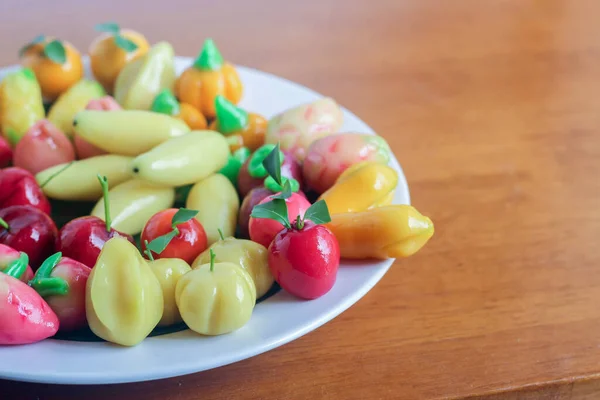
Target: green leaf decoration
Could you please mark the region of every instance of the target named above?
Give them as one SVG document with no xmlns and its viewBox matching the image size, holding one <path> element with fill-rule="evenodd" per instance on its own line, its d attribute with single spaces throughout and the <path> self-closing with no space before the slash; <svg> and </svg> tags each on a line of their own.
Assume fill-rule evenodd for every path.
<svg viewBox="0 0 600 400">
<path fill-rule="evenodd" d="M 49 59 L 55 63 L 60 64 L 64 64 L 67 58 L 66 55 L 66 51 L 64 45 L 58 40 L 54 40 L 44 46 L 44 55 Z"/>
<path fill-rule="evenodd" d="M 321 224 L 330 222 L 331 218 L 325 200 L 320 200 L 310 206 L 306 211 L 304 215 L 304 220 L 309 220 L 317 224 Z"/>
<path fill-rule="evenodd" d="M 280 147 L 278 142 L 274 149 L 267 155 L 263 161 L 263 165 L 270 176 L 274 179 L 276 183 L 280 185 L 282 184 L 281 179 L 281 167 L 282 161 L 280 153 Z"/>
<path fill-rule="evenodd" d="M 277 183 L 276 184 L 275 180 L 270 176 L 265 179 L 264 184 L 265 188 L 275 193 L 282 192 L 286 190 L 286 183 L 289 188 L 290 194 L 286 197 L 280 197 L 283 198 L 287 198 L 291 196 L 291 192 L 298 192 L 300 187 L 299 183 L 296 179 L 292 178 L 282 177 L 283 187 Z"/>
<path fill-rule="evenodd" d="M 267 202 L 263 204 L 256 205 L 253 209 L 251 213 L 251 217 L 256 218 L 271 219 L 276 221 L 280 223 L 287 228 L 291 227 L 287 214 L 287 205 L 284 199 L 275 199 L 274 200 Z"/>
<path fill-rule="evenodd" d="M 128 53 L 132 52 L 138 49 L 138 45 L 129 39 L 126 38 L 120 35 L 116 35 L 115 38 L 115 44 L 119 47 L 124 50 Z"/>
<path fill-rule="evenodd" d="M 284 178 L 284 184 L 282 188 L 274 182 L 272 177 L 267 177 L 265 180 L 265 187 L 270 190 L 276 192 L 281 192 L 271 197 L 273 199 L 286 199 L 292 196 L 292 187 L 289 179 Z M 276 184 L 277 190 L 273 190 L 272 187 Z"/>
<path fill-rule="evenodd" d="M 36 44 L 43 42 L 45 39 L 45 35 L 41 34 L 41 35 L 36 36 L 33 40 L 24 46 L 19 50 L 19 57 L 23 56 L 24 53 Z"/>
<path fill-rule="evenodd" d="M 200 211 L 196 210 L 188 209 L 184 208 L 180 208 L 173 216 L 172 221 L 171 220 L 173 228 L 179 224 L 184 223 L 190 220 L 195 217 L 198 213 Z"/>
<path fill-rule="evenodd" d="M 120 32 L 120 28 L 119 25 L 113 22 L 108 22 L 104 23 L 98 24 L 94 27 L 96 31 L 111 33 L 116 35 Z"/>
<path fill-rule="evenodd" d="M 149 243 L 145 246 L 151 251 L 157 254 L 161 254 L 165 249 L 173 238 L 179 234 L 178 230 L 175 229 L 170 232 L 164 235 L 158 237 L 153 240 Z"/>
</svg>

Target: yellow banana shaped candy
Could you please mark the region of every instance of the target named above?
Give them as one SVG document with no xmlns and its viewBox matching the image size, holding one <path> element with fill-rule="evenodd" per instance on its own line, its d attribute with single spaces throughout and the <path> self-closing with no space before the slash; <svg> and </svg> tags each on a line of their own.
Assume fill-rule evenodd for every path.
<svg viewBox="0 0 600 400">
<path fill-rule="evenodd" d="M 105 92 L 103 88 L 98 82 L 86 79 L 82 79 L 61 95 L 52 106 L 48 114 L 48 120 L 56 126 L 69 137 L 73 137 L 73 119 L 77 112 L 85 109 L 89 101 L 104 96 Z"/>
<path fill-rule="evenodd" d="M 210 248 L 199 255 L 193 263 L 192 268 L 197 268 L 204 264 L 210 263 L 210 251 L 212 250 L 216 256 L 215 262 L 230 262 L 239 265 L 251 275 L 256 286 L 257 298 L 262 297 L 270 289 L 274 282 L 274 278 L 268 266 L 268 252 L 264 245 L 248 240 L 229 237 L 211 244 Z"/>
<path fill-rule="evenodd" d="M 173 187 L 155 186 L 143 181 L 132 179 L 113 187 L 108 193 L 108 199 L 112 223 L 111 227 L 126 234 L 135 235 L 141 232 L 145 224 L 155 213 L 171 207 L 175 200 L 175 191 Z M 92 211 L 91 215 L 95 216 L 103 220 L 105 219 L 105 209 L 103 199 L 99 199 Z"/>
<path fill-rule="evenodd" d="M 182 318 L 189 328 L 198 333 L 205 335 L 218 335 L 228 333 L 240 328 L 247 323 L 251 316 L 256 302 L 256 290 L 252 278 L 247 271 L 235 264 L 226 262 L 222 263 L 214 263 L 214 257 L 209 264 L 205 264 L 187 273 L 180 278 L 176 286 L 176 302 Z"/>
<path fill-rule="evenodd" d="M 116 155 L 102 155 L 73 162 L 69 164 L 60 164 L 39 172 L 36 176 L 36 181 L 40 184 L 45 195 L 51 198 L 61 200 L 86 201 L 95 201 L 102 197 L 102 187 L 98 184 L 97 175 L 106 176 L 111 185 L 117 185 L 131 178 L 129 167 L 132 158 Z"/>
<path fill-rule="evenodd" d="M 143 56 L 126 64 L 119 74 L 116 81 L 115 88 L 115 99 L 126 109 L 130 109 L 149 110 L 154 99 L 162 89 L 168 89 L 173 90 L 176 77 L 174 61 L 174 51 L 172 46 L 166 42 L 160 42 L 155 45 Z"/>
<path fill-rule="evenodd" d="M 230 153 L 227 141 L 223 135 L 215 131 L 205 130 L 203 131 L 193 131 L 185 135 L 170 139 L 147 152 L 136 157 L 131 164 L 132 171 L 136 177 L 154 184 L 177 186 L 182 186 L 195 183 L 218 171 L 226 165 Z"/>
<path fill-rule="evenodd" d="M 180 313 L 177 307 L 175 296 L 175 291 L 177 283 L 182 276 L 191 270 L 190 266 L 183 260 L 176 258 L 164 258 L 150 261 L 149 262 L 150 267 L 157 278 L 162 288 L 164 309 L 163 314 L 158 326 L 169 326 L 181 322 L 182 320 Z"/>
<path fill-rule="evenodd" d="M 11 73 L 5 76 L 0 83 L 0 131 L 5 138 L 14 146 L 25 134 L 32 125 L 44 117 L 45 113 L 43 105 L 41 90 L 40 86 L 33 71 L 27 67 Z"/>
<path fill-rule="evenodd" d="M 149 150 L 173 137 L 184 135 L 190 131 L 189 127 L 181 120 L 171 116 L 150 111 L 130 110 L 117 110 L 109 112 L 93 110 L 85 110 L 77 113 L 73 122 L 74 130 L 81 138 L 103 150 L 113 154 L 136 156 Z"/>
<path fill-rule="evenodd" d="M 163 298 L 161 286 L 146 260 L 142 257 L 137 248 L 126 239 L 121 237 L 114 237 L 104 244 L 97 261 L 89 276 L 86 287 L 86 316 L 91 330 L 102 339 L 125 346 L 133 346 L 142 342 L 160 321 L 163 313 Z"/>
<path fill-rule="evenodd" d="M 186 202 L 186 208 L 199 211 L 195 218 L 201 223 L 207 235 L 207 242 L 209 246 L 218 241 L 220 237 L 219 228 L 225 237 L 234 236 L 240 204 L 236 189 L 226 176 L 219 174 L 214 174 L 192 186 Z"/>
</svg>

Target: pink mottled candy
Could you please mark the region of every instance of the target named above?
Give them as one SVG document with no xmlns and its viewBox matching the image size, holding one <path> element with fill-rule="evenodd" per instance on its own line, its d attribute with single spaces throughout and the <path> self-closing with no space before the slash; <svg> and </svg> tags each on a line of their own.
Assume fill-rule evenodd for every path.
<svg viewBox="0 0 600 400">
<path fill-rule="evenodd" d="M 20 257 L 21 253 L 9 246 L 4 245 L 0 243 L 0 272 L 2 272 L 8 267 L 11 262 L 16 260 Z M 30 281 L 33 277 L 33 271 L 28 264 L 26 271 L 19 279 L 26 283 Z"/>
<path fill-rule="evenodd" d="M 50 307 L 34 289 L 12 276 L 0 273 L 0 345 L 17 345 L 34 343 L 55 335 L 59 328 L 59 320 Z"/>
<path fill-rule="evenodd" d="M 74 135 L 74 143 L 77 155 L 79 159 L 83 159 L 105 154 L 107 153 L 96 146 L 91 144 L 76 134 Z M 90 100 L 85 109 L 87 110 L 106 111 L 110 111 L 121 110 L 122 108 L 114 98 L 110 96 L 106 96 L 99 98 Z"/>
<path fill-rule="evenodd" d="M 316 140 L 336 132 L 340 129 L 343 121 L 343 117 L 341 109 L 333 99 L 329 98 L 324 98 L 311 103 L 302 105 L 288 110 L 271 118 L 268 125 L 266 135 L 266 143 L 275 144 L 279 142 L 282 150 L 291 152 L 296 159 L 301 162 L 305 158 L 306 152 L 311 143 Z"/>
<path fill-rule="evenodd" d="M 352 165 L 364 161 L 372 161 L 387 164 L 390 159 L 390 147 L 382 137 L 373 135 L 352 133 L 341 133 L 322 138 L 312 143 L 308 150 L 303 166 L 303 174 L 306 185 L 319 193 L 323 193 L 332 186 L 343 171 Z"/>
<path fill-rule="evenodd" d="M 72 144 L 65 134 L 49 121 L 44 119 L 34 124 L 15 146 L 13 160 L 13 164 L 30 172 L 35 175 L 39 172 L 56 165 L 70 162 L 75 159 L 75 152 Z"/>
</svg>

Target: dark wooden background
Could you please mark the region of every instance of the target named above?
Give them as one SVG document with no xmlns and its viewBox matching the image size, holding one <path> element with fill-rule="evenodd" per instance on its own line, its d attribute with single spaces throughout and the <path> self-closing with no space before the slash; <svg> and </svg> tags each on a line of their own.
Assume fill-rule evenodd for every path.
<svg viewBox="0 0 600 400">
<path fill-rule="evenodd" d="M 3 0 L 0 4 L 0 64 L 13 64 L 20 45 L 41 32 L 68 39 L 84 52 L 95 35 L 93 24 L 112 20 L 145 33 L 150 41 L 169 40 L 180 55 L 195 55 L 206 36 L 213 36 L 228 59 L 297 81 L 334 98 L 361 117 L 389 141 L 407 175 L 414 205 L 436 223 L 436 235 L 425 249 L 415 257 L 397 262 L 383 280 L 361 301 L 332 322 L 294 342 L 254 358 L 213 371 L 157 382 L 99 387 L 59 387 L 0 381 L 0 399 L 91 399 L 171 400 L 260 398 L 271 399 L 426 399 L 483 397 L 490 399 L 597 399 L 600 395 L 600 250 L 600 2 L 593 0 L 438 0 L 391 0 L 231 1 L 189 0 L 149 1 Z"/>
</svg>

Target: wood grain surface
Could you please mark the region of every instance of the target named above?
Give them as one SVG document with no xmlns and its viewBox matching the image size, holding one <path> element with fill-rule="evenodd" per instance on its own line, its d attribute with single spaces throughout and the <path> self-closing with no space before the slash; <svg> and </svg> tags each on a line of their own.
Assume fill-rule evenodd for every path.
<svg viewBox="0 0 600 400">
<path fill-rule="evenodd" d="M 397 262 L 380 283 L 351 309 L 317 330 L 289 344 L 259 356 L 212 371 L 155 382 L 97 387 L 64 387 L 0 381 L 0 399 L 57 400 L 84 399 L 172 400 L 261 398 L 268 399 L 600 399 L 600 127 L 600 2 L 593 0 L 438 0 L 310 0 L 298 1 L 256 0 L 82 1 L 4 0 L 0 2 L 0 64 L 14 64 L 19 46 L 39 33 L 54 34 L 85 50 L 95 35 L 93 24 L 111 20 L 146 33 L 150 41 L 168 40 L 180 55 L 195 55 L 206 36 L 213 37 L 229 60 L 294 80 L 334 98 L 357 114 L 389 141 L 407 176 L 414 205 L 436 223 L 436 235 L 419 255 Z"/>
</svg>

